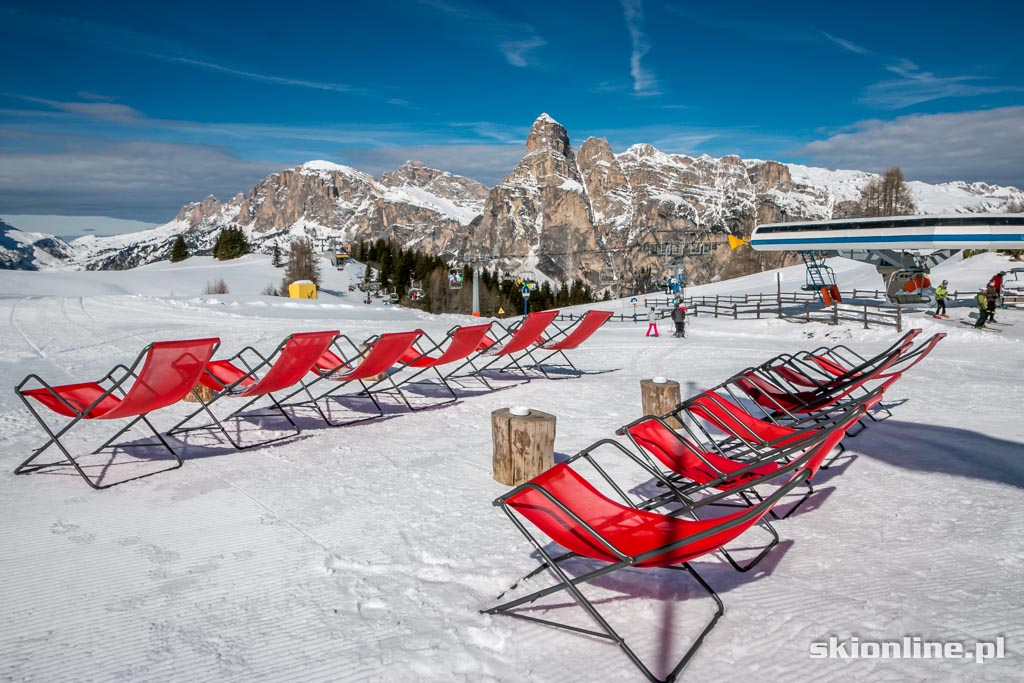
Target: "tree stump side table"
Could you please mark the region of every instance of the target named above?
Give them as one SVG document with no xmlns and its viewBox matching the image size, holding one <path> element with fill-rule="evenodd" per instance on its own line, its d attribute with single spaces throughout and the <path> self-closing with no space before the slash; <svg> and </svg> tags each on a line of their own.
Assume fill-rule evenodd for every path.
<svg viewBox="0 0 1024 683">
<path fill-rule="evenodd" d="M 517 486 L 528 481 L 554 465 L 554 443 L 556 427 L 556 416 L 534 409 L 526 416 L 513 415 L 508 408 L 502 408 L 491 413 L 493 449 L 493 477 L 496 481 L 511 486 Z"/>
<path fill-rule="evenodd" d="M 670 380 L 663 383 L 657 383 L 650 379 L 645 379 L 640 381 L 643 414 L 661 416 L 675 408 L 681 401 L 680 385 L 678 381 Z M 674 418 L 670 418 L 665 421 L 676 430 L 681 427 L 680 422 Z"/>
</svg>

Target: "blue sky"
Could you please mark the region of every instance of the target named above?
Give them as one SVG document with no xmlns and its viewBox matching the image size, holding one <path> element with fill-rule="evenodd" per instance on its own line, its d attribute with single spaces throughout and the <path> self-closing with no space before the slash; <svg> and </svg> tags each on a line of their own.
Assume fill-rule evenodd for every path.
<svg viewBox="0 0 1024 683">
<path fill-rule="evenodd" d="M 1024 22 L 1022 2 L 699 3 L 670 0 L 595 0 L 591 2 L 493 2 L 461 0 L 377 0 L 371 3 L 236 3 L 0 2 L 0 213 L 102 215 L 156 222 L 169 220 L 182 204 L 212 193 L 224 200 L 274 170 L 321 157 L 378 174 L 413 158 L 493 185 L 520 159 L 529 125 L 544 111 L 566 126 L 576 146 L 591 135 L 607 138 L 617 152 L 643 141 L 669 152 L 727 154 L 877 172 L 899 164 L 908 178 L 935 182 L 958 179 L 1024 186 L 1024 49 L 1018 35 Z"/>
</svg>

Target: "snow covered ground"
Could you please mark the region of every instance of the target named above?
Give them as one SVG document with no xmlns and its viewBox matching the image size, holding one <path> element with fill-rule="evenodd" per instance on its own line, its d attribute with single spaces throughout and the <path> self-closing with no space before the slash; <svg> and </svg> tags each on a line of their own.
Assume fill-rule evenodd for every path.
<svg viewBox="0 0 1024 683">
<path fill-rule="evenodd" d="M 898 336 L 894 329 L 696 318 L 685 340 L 643 337 L 646 323 L 610 323 L 572 356 L 584 378 L 534 381 L 493 393 L 473 390 L 455 404 L 411 414 L 390 403 L 386 419 L 331 430 L 305 414 L 301 438 L 241 453 L 210 437 L 189 437 L 184 468 L 96 493 L 70 472 L 9 474 L 43 436 L 11 389 L 0 392 L 0 507 L 0 606 L 0 680 L 493 681 L 632 681 L 641 676 L 617 647 L 595 639 L 503 617 L 481 616 L 498 594 L 535 566 L 529 545 L 490 501 L 507 490 L 491 478 L 490 411 L 518 403 L 558 415 L 556 452 L 567 456 L 641 415 L 638 382 L 657 374 L 675 378 L 689 395 L 775 353 L 842 341 L 867 354 L 884 349 Z M 736 574 L 716 555 L 695 564 L 724 600 L 727 612 L 683 675 L 684 680 L 729 680 L 754 675 L 763 680 L 1007 680 L 1018 675 L 1024 650 L 1024 424 L 1024 311 L 1000 311 L 1004 332 L 987 334 L 955 323 L 970 309 L 954 308 L 949 322 L 912 314 L 911 324 L 950 335 L 886 395 L 896 416 L 847 441 L 852 457 L 820 475 L 817 494 L 801 513 L 776 525 L 784 542 L 750 574 Z M 120 272 L 0 272 L 0 384 L 11 387 L 30 372 L 57 383 L 94 379 L 154 340 L 218 335 L 227 354 L 251 343 L 268 352 L 287 332 L 337 328 L 354 338 L 418 327 L 436 335 L 468 317 L 431 315 L 365 303 L 346 287 L 359 268 L 328 272 L 324 298 L 308 302 L 258 296 L 262 288 L 281 279 L 265 257 L 251 256 L 225 265 L 202 258 Z M 683 574 L 661 570 L 629 570 L 596 585 L 602 612 L 658 671 L 687 645 L 712 609 Z M 810 643 L 833 636 L 888 640 L 911 636 L 968 643 L 1005 637 L 1005 658 L 992 661 L 811 659 Z M 1001 256 L 986 254 L 938 267 L 932 277 L 950 279 L 951 289 L 972 290 L 1008 264 Z M 769 273 L 694 289 L 691 294 L 775 290 L 774 275 Z M 872 268 L 841 260 L 833 262 L 843 289 L 881 286 Z M 627 483 L 641 483 L 624 460 L 610 459 L 609 470 Z M 156 425 L 167 428 L 188 408 L 183 404 L 155 414 Z M 230 286 L 228 295 L 200 295 L 206 283 L 220 277 Z M 784 273 L 786 290 L 803 281 L 800 267 Z"/>
</svg>

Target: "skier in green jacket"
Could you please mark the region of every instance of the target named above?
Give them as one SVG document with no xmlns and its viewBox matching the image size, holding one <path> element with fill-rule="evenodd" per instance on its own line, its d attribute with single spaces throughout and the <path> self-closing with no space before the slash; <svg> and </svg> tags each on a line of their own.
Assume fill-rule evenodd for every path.
<svg viewBox="0 0 1024 683">
<path fill-rule="evenodd" d="M 948 296 L 948 280 L 943 280 L 941 284 L 935 289 L 936 301 L 936 310 L 935 317 L 949 317 L 946 313 L 946 300 Z"/>
<path fill-rule="evenodd" d="M 976 302 L 979 312 L 979 317 L 978 322 L 973 326 L 976 328 L 983 328 L 988 318 L 988 301 L 985 290 L 981 289 L 976 296 Z"/>
</svg>

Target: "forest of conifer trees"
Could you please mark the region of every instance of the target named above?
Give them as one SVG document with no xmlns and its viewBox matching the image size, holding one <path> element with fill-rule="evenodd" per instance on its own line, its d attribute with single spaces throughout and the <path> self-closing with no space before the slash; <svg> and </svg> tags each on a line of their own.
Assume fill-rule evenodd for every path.
<svg viewBox="0 0 1024 683">
<path fill-rule="evenodd" d="M 450 265 L 439 257 L 402 248 L 394 242 L 379 239 L 374 241 L 355 243 L 351 257 L 373 269 L 373 279 L 365 284 L 370 288 L 378 288 L 381 293 L 398 293 L 401 305 L 417 308 L 432 313 L 472 313 L 472 271 L 470 266 L 462 266 L 462 288 L 452 288 L 449 277 Z M 480 272 L 480 312 L 486 316 L 494 316 L 503 311 L 506 316 L 521 315 L 524 309 L 524 300 L 519 286 L 512 277 L 501 277 L 494 271 L 485 268 Z M 595 302 L 593 290 L 588 284 L 579 279 L 553 287 L 550 282 L 540 283 L 528 297 L 529 311 L 536 311 Z M 416 300 L 410 299 L 409 292 L 414 285 L 426 295 Z"/>
</svg>

